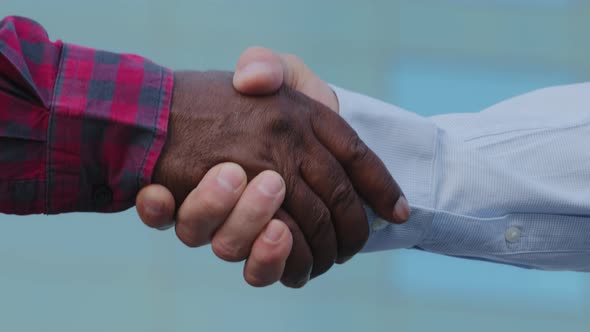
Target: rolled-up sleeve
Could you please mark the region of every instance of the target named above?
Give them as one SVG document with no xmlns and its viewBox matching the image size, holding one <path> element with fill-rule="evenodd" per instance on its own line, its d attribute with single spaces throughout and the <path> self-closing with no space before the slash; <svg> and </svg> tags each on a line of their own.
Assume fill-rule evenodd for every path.
<svg viewBox="0 0 590 332">
<path fill-rule="evenodd" d="M 49 40 L 46 32 L 38 23 L 22 17 L 7 17 L 0 24 L 0 171 L 0 212 L 22 214 L 80 211 L 112 212 L 124 210 L 132 206 L 138 189 L 149 182 L 157 159 L 165 142 L 173 81 L 172 71 L 135 55 L 113 53 Z"/>
</svg>

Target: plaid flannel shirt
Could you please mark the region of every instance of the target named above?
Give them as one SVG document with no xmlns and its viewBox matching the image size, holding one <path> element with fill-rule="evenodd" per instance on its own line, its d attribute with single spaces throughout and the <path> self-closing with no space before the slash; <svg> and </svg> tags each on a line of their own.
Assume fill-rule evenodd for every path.
<svg viewBox="0 0 590 332">
<path fill-rule="evenodd" d="M 38 23 L 22 17 L 8 17 L 0 22 L 0 212 L 18 214 L 46 213 L 50 214 L 74 211 L 116 212 L 133 206 L 136 193 L 144 185 L 149 183 L 154 167 L 165 142 L 174 76 L 171 71 L 136 55 L 112 53 L 49 40 L 46 32 Z"/>
</svg>

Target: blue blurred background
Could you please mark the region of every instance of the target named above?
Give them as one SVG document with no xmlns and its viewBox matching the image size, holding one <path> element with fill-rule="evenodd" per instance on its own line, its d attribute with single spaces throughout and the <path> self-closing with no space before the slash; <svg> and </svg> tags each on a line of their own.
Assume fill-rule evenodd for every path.
<svg viewBox="0 0 590 332">
<path fill-rule="evenodd" d="M 445 257 L 408 250 L 361 255 L 345 265 L 337 267 L 302 290 L 291 290 L 278 286 L 253 290 L 242 281 L 241 264 L 228 264 L 215 259 L 209 248 L 189 249 L 177 242 L 172 231 L 161 233 L 145 228 L 132 210 L 117 215 L 73 214 L 60 216 L 2 217 L 0 236 L 0 331 L 437 331 L 590 331 L 590 276 L 584 274 L 529 271 L 510 267 Z M 176 69 L 231 69 L 240 53 L 249 45 L 260 45 L 299 55 L 321 76 L 332 83 L 391 102 L 424 115 L 478 111 L 501 100 L 544 86 L 590 80 L 590 3 L 586 1 L 548 0 L 401 0 L 330 1 L 238 0 L 111 0 L 91 1 L 69 0 L 1 0 L 0 16 L 19 15 L 35 18 L 47 28 L 52 38 L 104 49 L 137 53 Z"/>
</svg>

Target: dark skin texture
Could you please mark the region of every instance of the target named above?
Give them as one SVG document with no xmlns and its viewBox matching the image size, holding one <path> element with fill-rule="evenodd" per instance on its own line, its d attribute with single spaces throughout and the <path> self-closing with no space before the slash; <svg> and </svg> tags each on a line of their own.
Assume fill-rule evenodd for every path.
<svg viewBox="0 0 590 332">
<path fill-rule="evenodd" d="M 282 175 L 286 185 L 285 201 L 276 216 L 287 224 L 293 235 L 293 246 L 281 280 L 287 286 L 298 287 L 306 275 L 317 276 L 325 272 L 336 262 L 343 262 L 358 252 L 367 240 L 369 232 L 361 197 L 384 219 L 396 222 L 393 218 L 394 205 L 402 194 L 400 189 L 381 161 L 362 141 L 343 119 L 326 107 L 287 87 L 283 87 L 274 95 L 259 97 L 244 96 L 233 90 L 231 72 L 202 72 L 188 71 L 176 73 L 167 142 L 154 171 L 153 182 L 168 187 L 179 205 L 210 168 L 222 162 L 234 162 L 242 166 L 250 179 L 265 170 L 273 170 Z M 238 249 L 235 256 L 227 259 L 238 261 L 248 257 L 250 246 Z M 195 246 L 189 233 L 176 234 L 187 246 Z"/>
</svg>

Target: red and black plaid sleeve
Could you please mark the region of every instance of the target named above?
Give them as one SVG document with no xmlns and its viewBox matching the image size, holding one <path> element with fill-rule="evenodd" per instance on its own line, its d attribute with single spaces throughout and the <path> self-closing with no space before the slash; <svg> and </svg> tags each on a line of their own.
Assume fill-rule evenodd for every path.
<svg viewBox="0 0 590 332">
<path fill-rule="evenodd" d="M 172 72 L 139 56 L 106 52 L 49 40 L 45 30 L 36 22 L 20 17 L 8 17 L 0 22 L 0 212 L 22 214 L 85 211 L 114 212 L 133 206 L 136 193 L 142 186 L 150 182 L 152 172 L 165 141 L 172 90 L 173 78 Z"/>
</svg>

